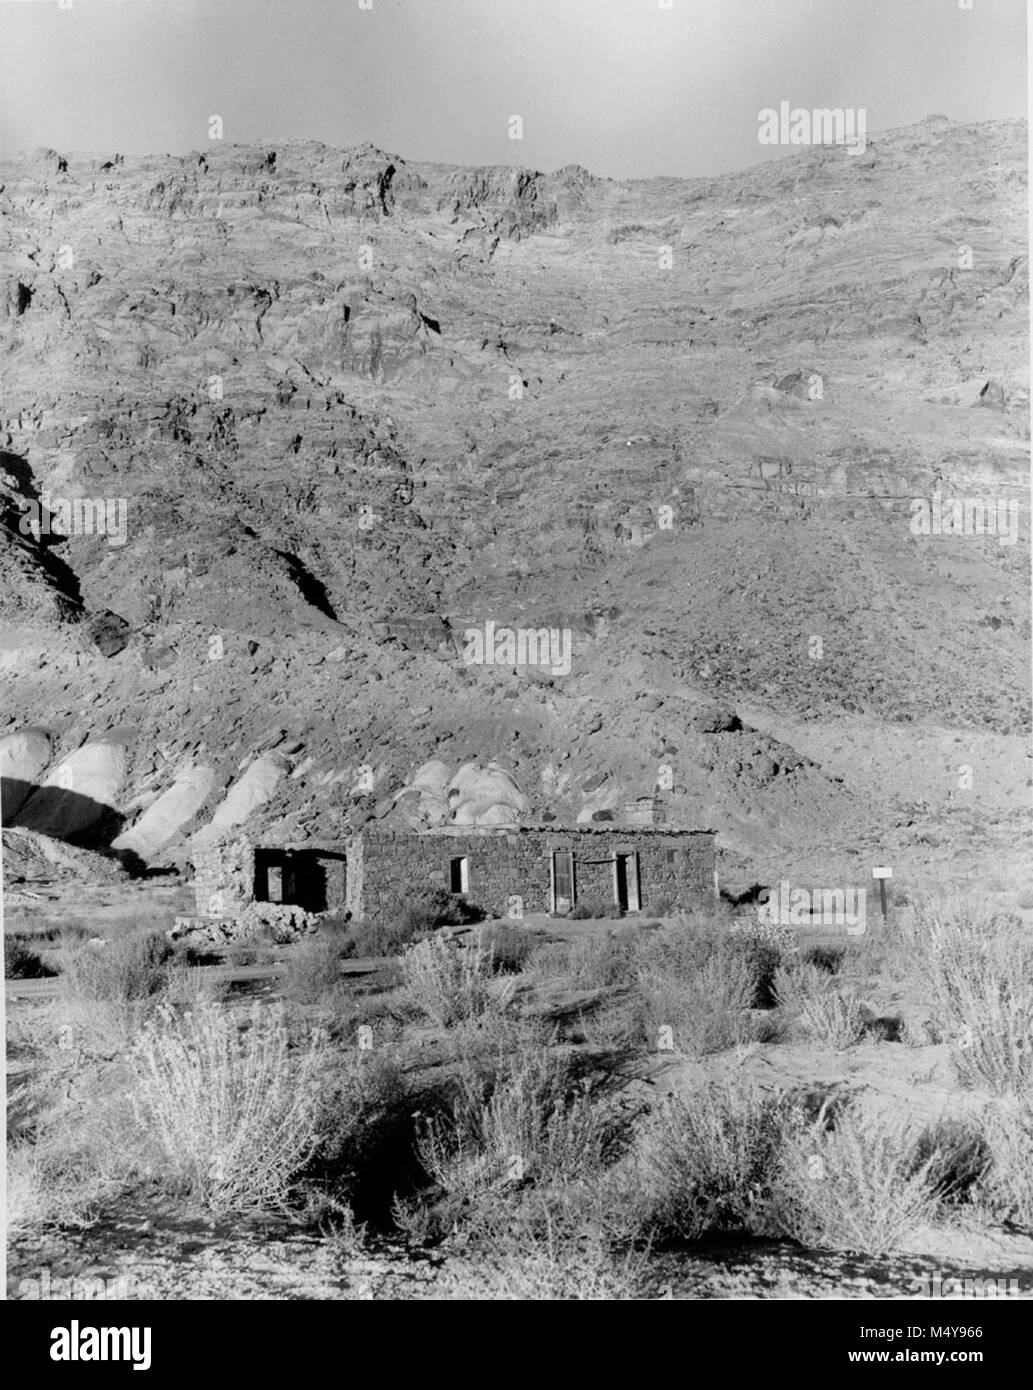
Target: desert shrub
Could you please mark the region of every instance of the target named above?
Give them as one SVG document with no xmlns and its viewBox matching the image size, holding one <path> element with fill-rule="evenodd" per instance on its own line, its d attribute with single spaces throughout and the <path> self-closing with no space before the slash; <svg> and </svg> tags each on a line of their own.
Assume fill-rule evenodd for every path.
<svg viewBox="0 0 1033 1390">
<path fill-rule="evenodd" d="M 170 1177 L 216 1214 L 284 1206 L 293 1183 L 316 1147 L 318 1128 L 314 1081 L 326 1044 L 315 1034 L 307 1045 L 291 1052 L 282 1007 L 253 1008 L 244 1027 L 239 1026 L 230 1012 L 215 1005 L 205 1004 L 180 1016 L 166 1006 L 144 1027 L 131 1056 L 136 1083 L 134 1096 L 140 1115 L 157 1136 Z"/>
<path fill-rule="evenodd" d="M 880 1116 L 860 1117 L 854 1109 L 846 1108 L 837 1115 L 832 1127 L 826 1127 L 823 1116 L 787 1141 L 773 1209 L 780 1231 L 806 1246 L 844 1250 L 877 1256 L 887 1253 L 934 1215 L 938 1205 L 933 1166 L 940 1162 L 935 1150 L 919 1161 L 917 1137 L 905 1121 Z"/>
<path fill-rule="evenodd" d="M 752 915 L 733 919 L 729 927 L 729 934 L 733 937 L 764 944 L 780 960 L 795 959 L 799 953 L 799 937 L 796 928 L 784 923 L 768 921 L 761 917 Z M 709 930 L 714 931 L 714 925 L 710 925 Z"/>
<path fill-rule="evenodd" d="M 919 1171 L 928 1163 L 928 1180 L 939 1201 L 946 1206 L 954 1206 L 972 1199 L 991 1162 L 990 1150 L 981 1129 L 972 1123 L 956 1120 L 940 1120 L 918 1136 L 913 1155 L 914 1168 Z"/>
<path fill-rule="evenodd" d="M 620 1034 L 626 1027 L 655 1047 L 660 1026 L 673 1028 L 677 1047 L 700 1055 L 727 1047 L 754 1035 L 755 1025 L 747 1011 L 765 999 L 776 958 L 768 944 L 751 936 L 738 936 L 710 922 L 691 924 L 684 920 L 675 925 L 654 930 L 612 931 L 602 935 L 582 938 L 561 948 L 534 951 L 525 974 L 536 981 L 555 980 L 575 989 L 631 989 L 635 994 L 615 1003 L 610 1020 Z M 597 1031 L 591 1015 L 587 1018 L 587 1033 Z"/>
<path fill-rule="evenodd" d="M 426 933 L 423 928 L 415 929 L 408 920 L 400 917 L 376 923 L 362 918 L 348 924 L 339 937 L 341 957 L 348 959 L 392 957 L 398 955 Z"/>
<path fill-rule="evenodd" d="M 164 998 L 170 1004 L 194 1009 L 203 1003 L 215 1003 L 224 999 L 228 991 L 226 984 L 204 968 L 179 966 L 171 969 Z"/>
<path fill-rule="evenodd" d="M 630 983 L 635 977 L 636 943 L 633 935 L 610 931 L 600 936 L 586 936 L 568 944 L 562 950 L 542 959 L 551 966 L 551 973 L 573 986 L 582 989 L 601 988 Z"/>
<path fill-rule="evenodd" d="M 35 1036 L 25 1037 L 26 1029 L 23 1022 L 20 1029 L 16 1017 L 8 1017 L 6 1049 L 10 1073 L 7 1086 L 6 1131 L 8 1145 L 12 1145 L 35 1129 L 40 1111 L 45 1103 L 52 1084 L 51 1074 L 54 1070 L 53 1027 L 44 1009 L 33 1021 Z M 20 1065 L 14 1067 L 15 1058 Z"/>
<path fill-rule="evenodd" d="M 391 983 L 382 987 L 340 996 L 332 1025 L 349 1046 L 362 1045 L 357 1030 L 365 1026 L 372 1030 L 379 1043 L 393 1037 L 405 1022 L 418 1015 L 404 987 Z M 401 973 L 399 968 L 398 975 L 400 981 Z"/>
<path fill-rule="evenodd" d="M 321 934 L 305 938 L 288 949 L 286 970 L 283 977 L 281 987 L 284 998 L 300 1004 L 316 1004 L 328 1001 L 341 991 L 340 959 L 341 955 L 341 939 L 334 934 Z"/>
<path fill-rule="evenodd" d="M 578 1092 L 563 1061 L 546 1048 L 524 1048 L 494 1075 L 467 1068 L 449 1114 L 428 1118 L 417 1145 L 423 1167 L 452 1199 L 465 1202 L 524 1183 L 573 1183 L 601 1165 L 610 1130 L 584 1091 Z"/>
<path fill-rule="evenodd" d="M 174 949 L 162 935 L 149 933 L 128 933 L 98 946 L 82 941 L 62 948 L 61 992 L 67 997 L 86 1003 L 125 1003 L 148 999 L 160 994 L 166 986 Z"/>
<path fill-rule="evenodd" d="M 224 958 L 208 946 L 187 942 L 174 947 L 174 960 L 176 965 L 184 967 L 196 967 L 220 965 Z"/>
<path fill-rule="evenodd" d="M 838 946 L 816 945 L 803 950 L 800 955 L 800 960 L 803 965 L 810 965 L 829 974 L 838 974 L 842 968 L 847 948 Z"/>
<path fill-rule="evenodd" d="M 568 915 L 570 920 L 594 920 L 605 919 L 617 915 L 618 910 L 615 905 L 609 905 L 598 899 L 585 899 L 578 902 Z"/>
<path fill-rule="evenodd" d="M 403 980 L 412 1003 L 433 1022 L 445 1028 L 460 1021 L 477 1017 L 496 1007 L 504 1007 L 509 997 L 492 986 L 493 964 L 491 952 L 478 944 L 463 949 L 438 936 L 420 942 L 407 949 L 401 960 Z"/>
<path fill-rule="evenodd" d="M 58 972 L 43 962 L 39 955 L 18 939 L 5 934 L 4 941 L 4 971 L 6 979 L 31 979 L 51 977 Z"/>
<path fill-rule="evenodd" d="M 879 973 L 884 983 L 902 989 L 917 998 L 927 998 L 927 984 L 924 973 L 930 951 L 930 937 L 927 922 L 927 904 L 911 904 L 894 913 L 892 935 L 886 934 L 878 962 Z"/>
<path fill-rule="evenodd" d="M 329 1048 L 323 1053 L 311 1079 L 316 1115 L 314 1149 L 299 1188 L 314 1220 L 322 1207 L 326 1223 L 339 1231 L 346 1230 L 357 1208 L 380 1219 L 386 1212 L 395 1189 L 409 1186 L 418 1167 L 413 1150 L 413 1127 L 405 1078 L 390 1054 L 382 1046 L 366 1048 L 353 1046 L 345 1049 Z"/>
<path fill-rule="evenodd" d="M 46 1162 L 36 1145 L 27 1142 L 8 1145 L 6 1163 L 6 1221 L 8 1236 L 13 1239 L 44 1230 L 51 1225 L 69 1226 L 86 1223 L 87 1202 L 76 1201 L 74 1190 L 70 1190 L 61 1180 L 62 1175 Z"/>
<path fill-rule="evenodd" d="M 61 920 L 47 932 L 48 939 L 52 941 L 57 940 L 62 946 L 77 943 L 95 934 L 94 930 L 80 919 L 74 918 Z"/>
<path fill-rule="evenodd" d="M 634 1125 L 622 1126 L 615 1123 L 604 1144 L 604 1165 L 588 1169 L 577 1182 L 527 1189 L 518 1194 L 518 1216 L 522 1225 L 544 1227 L 549 1220 L 559 1220 L 564 1226 L 579 1227 L 586 1235 L 591 1232 L 604 1237 L 612 1251 L 633 1249 L 648 1251 L 656 1235 L 651 1225 L 652 1211 L 643 1185 L 635 1147 L 638 1139 Z"/>
<path fill-rule="evenodd" d="M 657 933 L 650 933 L 646 939 L 637 934 L 629 934 L 625 939 L 636 947 L 635 964 L 639 968 L 664 970 L 673 977 L 688 977 L 697 971 L 723 942 L 727 945 L 728 935 L 709 922 L 689 918 L 683 914 L 676 923 L 670 924 Z"/>
<path fill-rule="evenodd" d="M 648 1025 L 643 1016 L 643 1005 L 639 996 L 633 992 L 604 998 L 590 1008 L 582 1010 L 577 1016 L 577 1030 L 573 1040 L 582 1040 L 590 1046 L 621 1051 L 641 1047 Z M 654 1047 L 658 1039 L 654 1036 L 650 1041 Z"/>
<path fill-rule="evenodd" d="M 470 1253 L 448 1260 L 432 1289 L 435 1298 L 501 1301 L 629 1301 L 651 1296 L 648 1275 L 648 1252 L 616 1245 L 595 1222 L 587 1221 L 576 1211 L 562 1211 L 536 1193 L 514 1213 L 500 1212 L 496 1221 L 481 1228 L 472 1239 Z"/>
<path fill-rule="evenodd" d="M 234 966 L 243 968 L 257 966 L 271 965 L 277 963 L 279 956 L 276 950 L 270 946 L 261 947 L 243 946 L 234 948 L 225 958 L 225 963 L 229 966 Z"/>
<path fill-rule="evenodd" d="M 408 1092 L 402 1073 L 394 1060 L 381 1049 L 353 1047 L 345 1050 L 328 1050 L 321 1056 L 312 1078 L 318 1100 L 315 1157 L 323 1163 L 359 1167 L 374 1144 L 378 1127 L 385 1117 L 394 1118 L 404 1107 Z"/>
<path fill-rule="evenodd" d="M 983 1120 L 983 1136 L 989 1151 L 990 1161 L 977 1186 L 975 1195 L 996 1219 L 1012 1223 L 1027 1230 L 1033 1230 L 1033 1104 L 1028 1093 L 1022 1097 L 1011 1097 L 995 1101 L 989 1108 Z"/>
<path fill-rule="evenodd" d="M 741 952 L 719 943 L 697 962 L 683 962 L 680 968 L 666 968 L 662 963 L 638 970 L 636 982 L 638 995 L 642 1001 L 642 1017 L 646 1041 L 655 1047 L 660 1028 L 671 1028 L 675 1048 L 697 1057 L 723 1050 L 752 1037 L 752 1021 L 748 1012 L 755 994 L 756 977 L 750 962 Z"/>
<path fill-rule="evenodd" d="M 127 1044 L 143 1021 L 150 1015 L 166 991 L 171 978 L 174 949 L 161 934 L 129 932 L 119 938 L 95 946 L 84 940 L 62 946 L 58 996 L 59 1011 L 64 1025 L 71 1028 L 77 1045 L 86 1050 L 113 1051 Z"/>
<path fill-rule="evenodd" d="M 546 1233 L 505 1234 L 494 1247 L 486 1251 L 484 1241 L 478 1243 L 475 1254 L 448 1261 L 432 1288 L 434 1299 L 493 1301 L 631 1301 L 652 1297 L 646 1277 L 647 1258 L 632 1251 L 615 1256 L 593 1232 L 563 1232 L 551 1229 Z"/>
<path fill-rule="evenodd" d="M 84 1155 L 70 1146 L 46 1141 L 35 1143 L 23 1142 L 10 1146 L 7 1156 L 6 1206 L 8 1237 L 36 1235 L 51 1228 L 85 1227 L 91 1224 L 100 1202 L 118 1189 L 105 1182 L 100 1167 L 84 1161 Z"/>
<path fill-rule="evenodd" d="M 798 1022 L 808 1036 L 815 1041 L 838 1050 L 848 1048 L 859 1041 L 864 1032 L 864 1011 L 856 994 L 827 973 L 813 964 L 779 968 L 775 973 L 774 994 L 779 1007 L 790 1018 Z"/>
<path fill-rule="evenodd" d="M 454 894 L 442 888 L 435 888 L 429 893 L 425 906 L 433 913 L 433 926 L 464 925 L 481 920 L 485 917 L 483 909 L 468 900 L 464 894 Z"/>
<path fill-rule="evenodd" d="M 519 973 L 527 962 L 533 950 L 533 941 L 527 931 L 504 922 L 480 928 L 477 935 L 481 947 L 491 953 L 495 973 Z"/>
<path fill-rule="evenodd" d="M 1020 1093 L 1033 1084 L 1033 945 L 1017 917 L 973 898 L 963 897 L 948 901 L 928 901 L 901 911 L 896 922 L 896 938 L 883 966 L 886 974 L 909 998 L 927 1009 L 932 1037 L 950 1042 L 960 1079 L 965 1084 L 986 1088 L 998 1094 Z"/>
<path fill-rule="evenodd" d="M 397 1191 L 392 1198 L 391 1211 L 391 1221 L 395 1229 L 411 1247 L 433 1243 L 443 1235 L 441 1216 L 439 1209 L 421 1197 L 406 1196 Z"/>
<path fill-rule="evenodd" d="M 774 1009 L 752 1016 L 749 1037 L 745 1041 L 750 1044 L 784 1043 L 790 1040 L 790 1031 L 780 1010 Z"/>
<path fill-rule="evenodd" d="M 523 970 L 524 978 L 537 986 L 552 980 L 563 979 L 570 949 L 569 945 L 565 943 L 559 946 L 552 942 L 546 941 L 533 946 Z"/>
<path fill-rule="evenodd" d="M 649 1209 L 649 1222 L 661 1237 L 694 1240 L 715 1231 L 759 1231 L 764 1228 L 772 1183 L 777 1174 L 787 1129 L 798 1118 L 792 1104 L 783 1097 L 760 1097 L 752 1092 L 713 1084 L 682 1099 L 669 1101 L 653 1118 L 640 1140 L 640 1165 L 643 1195 Z"/>
<path fill-rule="evenodd" d="M 586 1035 L 605 1042 L 597 1023 L 618 1043 L 625 1029 L 649 1046 L 656 1046 L 659 1028 L 672 1028 L 676 1047 L 697 1055 L 720 1050 L 753 1035 L 753 1024 L 748 1011 L 763 993 L 773 960 L 764 944 L 738 938 L 710 924 L 693 930 L 682 923 L 646 933 L 636 930 L 582 938 L 558 951 L 534 952 L 528 973 L 536 979 L 558 979 L 573 989 L 627 989 L 633 992 L 613 1004 L 606 1019 L 598 1009 L 586 1017 Z"/>
<path fill-rule="evenodd" d="M 942 1018 L 949 1019 L 948 1028 L 954 1040 L 953 1058 L 963 1084 L 985 1087 L 999 1095 L 1026 1093 L 1033 1084 L 1033 945 L 1027 942 L 1008 945 L 1002 942 L 973 955 L 966 969 L 948 968 L 935 981 Z"/>
<path fill-rule="evenodd" d="M 420 934 L 442 926 L 464 925 L 483 919 L 484 911 L 468 901 L 465 895 L 452 893 L 441 886 L 424 890 L 414 901 L 401 904 L 391 915 L 398 917 L 400 923 L 409 934 L 409 939 L 413 940 Z"/>
<path fill-rule="evenodd" d="M 85 1226 L 92 1222 L 102 1204 L 117 1195 L 131 1178 L 139 1177 L 146 1156 L 147 1136 L 136 1124 L 124 1088 L 124 1068 L 83 1066 L 72 1052 L 50 1049 L 30 1081 L 8 1097 L 7 1212 L 9 1232 L 20 1235 L 36 1234 L 54 1227 Z"/>
<path fill-rule="evenodd" d="M 960 894 L 950 897 L 943 895 L 924 897 L 899 910 L 894 916 L 892 930 L 887 936 L 884 968 L 897 982 L 911 986 L 927 984 L 929 968 L 959 956 L 963 957 L 981 944 L 1021 935 L 1021 919 L 992 905 L 984 898 L 971 894 Z"/>
<path fill-rule="evenodd" d="M 327 914 L 322 920 L 322 934 L 339 939 L 341 956 L 348 959 L 398 956 L 409 946 L 427 936 L 438 927 L 462 925 L 483 919 L 483 911 L 468 902 L 464 896 L 453 894 L 440 887 L 427 890 L 411 902 L 392 900 L 376 921 L 355 919 L 338 914 Z"/>
<path fill-rule="evenodd" d="M 367 1252 L 367 1225 L 359 1221 L 350 1203 L 322 1184 L 306 1179 L 299 1191 L 302 1219 L 309 1225 L 318 1228 L 322 1239 L 322 1248 L 336 1261 L 361 1259 Z"/>
<path fill-rule="evenodd" d="M 408 942 L 419 940 L 436 927 L 435 914 L 426 904 L 415 903 L 402 907 L 393 922 L 394 929 L 398 936 L 402 937 Z"/>
<path fill-rule="evenodd" d="M 722 948 L 741 957 L 753 978 L 752 1006 L 759 1008 L 771 1007 L 774 1003 L 774 977 L 779 966 L 795 957 L 797 946 L 795 939 L 787 943 L 759 927 L 743 926 L 729 931 L 722 939 Z"/>
<path fill-rule="evenodd" d="M 443 1041 L 446 1053 L 462 1064 L 486 1065 L 501 1056 L 515 1055 L 522 1049 L 556 1042 L 559 1030 L 557 1025 L 545 1018 L 535 1016 L 523 1017 L 499 1005 L 475 1016 L 456 1022 L 450 1026 Z M 502 997 L 503 1003 L 508 997 L 508 988 Z"/>
<path fill-rule="evenodd" d="M 652 896 L 648 897 L 648 907 L 650 912 L 658 917 L 666 917 L 677 911 L 677 902 L 671 897 L 664 895 Z"/>
<path fill-rule="evenodd" d="M 78 918 L 54 917 L 41 913 L 35 908 L 29 910 L 13 907 L 5 910 L 5 934 L 37 947 L 53 946 L 65 941 L 82 938 L 96 934 L 95 928 L 88 926 Z"/>
</svg>

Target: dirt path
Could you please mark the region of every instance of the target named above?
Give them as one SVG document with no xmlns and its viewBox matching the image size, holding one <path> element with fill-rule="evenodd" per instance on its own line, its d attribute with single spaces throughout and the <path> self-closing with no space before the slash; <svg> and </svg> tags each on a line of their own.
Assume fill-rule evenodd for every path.
<svg viewBox="0 0 1033 1390">
<path fill-rule="evenodd" d="M 33 1284 L 48 1270 L 50 1279 L 106 1279 L 121 1298 L 175 1300 L 418 1300 L 451 1297 L 456 1286 L 469 1287 L 477 1272 L 460 1247 L 413 1252 L 396 1243 L 372 1242 L 369 1252 L 357 1254 L 338 1241 L 274 1220 L 255 1220 L 222 1225 L 189 1215 L 147 1193 L 121 1202 L 88 1229 L 12 1246 L 9 1256 L 8 1298 L 36 1297 Z M 647 1286 L 652 1297 L 676 1299 L 904 1299 L 924 1296 L 920 1280 L 1003 1280 L 1002 1297 L 1033 1299 L 1033 1238 L 972 1230 L 944 1232 L 931 1229 L 919 1233 L 904 1252 L 880 1259 L 802 1250 L 785 1241 L 732 1241 L 659 1254 L 651 1260 Z"/>
</svg>

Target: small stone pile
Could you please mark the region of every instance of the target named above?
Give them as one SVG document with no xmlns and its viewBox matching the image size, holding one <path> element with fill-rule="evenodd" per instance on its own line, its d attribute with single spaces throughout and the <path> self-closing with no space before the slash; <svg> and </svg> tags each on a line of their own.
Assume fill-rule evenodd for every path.
<svg viewBox="0 0 1033 1390">
<path fill-rule="evenodd" d="M 286 944 L 296 940 L 313 930 L 318 920 L 317 915 L 297 906 L 261 902 L 248 904 L 238 916 L 213 918 L 192 916 L 177 917 L 167 936 L 170 941 L 199 945 L 220 945 L 257 939 L 270 940 L 275 944 Z"/>
</svg>

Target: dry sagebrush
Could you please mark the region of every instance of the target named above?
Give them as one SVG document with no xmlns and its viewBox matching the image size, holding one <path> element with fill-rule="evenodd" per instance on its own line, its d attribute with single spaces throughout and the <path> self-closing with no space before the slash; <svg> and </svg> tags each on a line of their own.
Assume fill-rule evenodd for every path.
<svg viewBox="0 0 1033 1390">
<path fill-rule="evenodd" d="M 496 979 L 493 954 L 478 942 L 468 947 L 459 947 L 439 935 L 420 942 L 406 950 L 401 960 L 403 981 L 412 1004 L 437 1026 L 443 1028 L 484 1015 L 492 1010 L 504 1010 L 513 992 L 512 979 Z"/>
<path fill-rule="evenodd" d="M 772 1212 L 780 1230 L 805 1246 L 844 1250 L 879 1256 L 893 1249 L 936 1214 L 939 1202 L 936 1186 L 939 1150 L 920 1152 L 919 1137 L 906 1120 L 861 1114 L 848 1107 L 827 1124 L 825 1114 L 787 1140 Z"/>
<path fill-rule="evenodd" d="M 316 1076 L 326 1045 L 319 1035 L 292 1051 L 281 1007 L 253 1008 L 244 1026 L 240 1026 L 228 1010 L 206 1003 L 180 1016 L 165 1006 L 143 1031 L 132 1053 L 137 1103 L 143 1118 L 152 1125 L 163 1149 L 169 1173 L 215 1213 L 284 1206 L 292 1183 L 316 1147 L 317 1133 Z"/>
<path fill-rule="evenodd" d="M 525 1046 L 493 1076 L 469 1070 L 463 1076 L 449 1114 L 428 1119 L 418 1142 L 418 1152 L 425 1170 L 453 1199 L 467 1201 L 523 1183 L 561 1184 L 577 1182 L 600 1167 L 610 1131 L 597 1105 L 574 1083 L 562 1058 L 542 1047 Z"/>
<path fill-rule="evenodd" d="M 58 1008 L 63 1025 L 71 1030 L 75 1045 L 85 1050 L 111 1054 L 127 1046 L 142 1023 L 151 1015 L 169 987 L 172 974 L 173 949 L 162 935 L 148 932 L 128 932 L 119 938 L 96 944 L 82 940 L 66 943 L 61 951 L 61 972 L 58 984 Z"/>
<path fill-rule="evenodd" d="M 800 1027 L 809 1039 L 835 1050 L 850 1048 L 860 1040 L 864 1032 L 864 1014 L 860 999 L 850 985 L 816 966 L 803 962 L 786 967 L 780 967 L 775 973 L 773 988 L 776 1001 L 785 1016 Z"/>
</svg>

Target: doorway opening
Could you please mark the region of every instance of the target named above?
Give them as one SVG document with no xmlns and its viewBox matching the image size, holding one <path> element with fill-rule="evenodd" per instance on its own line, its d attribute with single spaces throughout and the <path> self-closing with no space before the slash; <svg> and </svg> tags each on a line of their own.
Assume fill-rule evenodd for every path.
<svg viewBox="0 0 1033 1390">
<path fill-rule="evenodd" d="M 553 915 L 567 915 L 575 904 L 575 892 L 573 858 L 573 851 L 553 851 L 551 859 L 551 895 Z"/>
<path fill-rule="evenodd" d="M 450 859 L 449 866 L 449 891 L 454 894 L 467 894 L 469 890 L 469 873 L 468 858 L 464 856 Z"/>
<path fill-rule="evenodd" d="M 265 848 L 257 848 L 254 858 L 253 895 L 255 901 L 299 906 L 308 911 L 318 913 L 343 906 L 346 886 L 346 859 L 344 854 L 331 851 L 317 850 L 312 851 Z"/>
<path fill-rule="evenodd" d="M 640 912 L 640 899 L 638 854 L 634 852 L 617 852 L 614 859 L 614 889 L 615 901 L 620 909 L 626 912 Z"/>
</svg>

